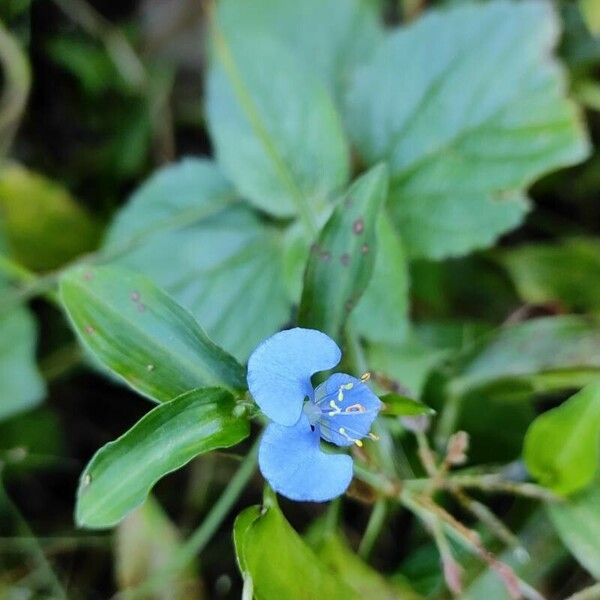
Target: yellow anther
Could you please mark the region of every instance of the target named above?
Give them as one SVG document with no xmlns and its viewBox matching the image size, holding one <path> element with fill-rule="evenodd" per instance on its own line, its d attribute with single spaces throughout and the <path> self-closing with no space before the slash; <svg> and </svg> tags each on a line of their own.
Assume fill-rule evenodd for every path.
<svg viewBox="0 0 600 600">
<path fill-rule="evenodd" d="M 360 378 L 361 382 L 365 383 L 369 381 L 371 377 L 371 373 L 369 372 L 365 372 Z"/>
<path fill-rule="evenodd" d="M 363 446 L 363 442 L 360 440 L 355 440 L 354 443 L 360 448 L 364 447 Z"/>
<path fill-rule="evenodd" d="M 346 413 L 362 413 L 366 412 L 366 411 L 365 407 L 361 404 L 357 403 L 347 407 L 345 410 Z"/>
<path fill-rule="evenodd" d="M 368 435 L 371 440 L 375 441 L 379 441 L 380 439 L 380 437 L 372 433 L 369 433 Z"/>
</svg>

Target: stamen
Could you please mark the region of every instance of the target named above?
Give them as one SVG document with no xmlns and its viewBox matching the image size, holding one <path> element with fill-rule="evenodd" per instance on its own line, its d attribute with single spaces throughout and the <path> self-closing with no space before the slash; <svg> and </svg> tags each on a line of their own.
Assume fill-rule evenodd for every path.
<svg viewBox="0 0 600 600">
<path fill-rule="evenodd" d="M 365 407 L 361 404 L 357 403 L 347 407 L 344 412 L 347 413 L 362 413 L 366 412 L 366 411 Z"/>
<path fill-rule="evenodd" d="M 380 439 L 380 437 L 373 433 L 369 433 L 368 436 L 371 440 L 375 441 L 379 441 Z"/>
<path fill-rule="evenodd" d="M 365 383 L 369 381 L 371 377 L 371 373 L 370 372 L 366 372 L 362 375 L 361 375 L 360 379 L 362 383 Z"/>
<path fill-rule="evenodd" d="M 355 439 L 349 436 L 346 432 L 345 428 L 342 427 L 338 429 L 338 432 L 345 438 L 355 444 L 359 447 L 362 447 L 363 445 L 362 441 L 359 439 Z"/>
<path fill-rule="evenodd" d="M 331 400 L 329 404 L 330 406 L 333 410 L 328 413 L 329 416 L 334 416 L 341 413 L 342 412 L 339 406 L 336 405 L 334 400 Z"/>
</svg>

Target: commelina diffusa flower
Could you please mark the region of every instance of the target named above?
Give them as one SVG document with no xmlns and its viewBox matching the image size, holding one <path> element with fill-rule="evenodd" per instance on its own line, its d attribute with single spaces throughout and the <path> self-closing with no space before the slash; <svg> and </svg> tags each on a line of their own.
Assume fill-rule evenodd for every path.
<svg viewBox="0 0 600 600">
<path fill-rule="evenodd" d="M 259 451 L 259 465 L 261 471 L 274 490 L 293 500 L 323 502 L 338 496 L 346 490 L 352 478 L 352 458 L 348 455 L 322 451 L 320 442 L 321 438 L 338 446 L 362 445 L 361 439 L 368 435 L 372 424 L 382 406 L 381 402 L 365 383 L 367 378 L 359 379 L 343 373 L 332 374 L 324 383 L 313 389 L 311 375 L 335 367 L 341 359 L 341 351 L 333 340 L 318 330 L 296 328 L 277 333 L 263 342 L 250 356 L 248 364 L 248 383 L 250 392 L 265 415 L 272 420 L 264 432 Z"/>
</svg>

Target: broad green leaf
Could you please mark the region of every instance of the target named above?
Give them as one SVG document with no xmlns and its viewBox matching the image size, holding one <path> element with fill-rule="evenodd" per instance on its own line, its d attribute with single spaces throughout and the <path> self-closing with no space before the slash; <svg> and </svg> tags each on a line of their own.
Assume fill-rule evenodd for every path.
<svg viewBox="0 0 600 600">
<path fill-rule="evenodd" d="M 366 59 L 375 48 L 382 34 L 377 15 L 377 3 L 366 0 L 305 0 L 301 2 L 294 0 L 225 0 L 218 3 L 218 16 L 221 27 L 231 38 L 241 31 L 276 36 L 278 41 L 284 44 L 328 86 L 336 96 L 343 91 L 354 68 Z"/>
<path fill-rule="evenodd" d="M 114 266 L 84 267 L 70 269 L 62 278 L 60 284 L 61 299 L 73 326 L 84 344 L 102 364 L 121 377 L 137 391 L 156 401 L 168 401 L 192 389 L 214 385 L 232 389 L 243 389 L 245 385 L 243 369 L 234 359 L 211 341 L 190 314 L 144 276 Z"/>
<path fill-rule="evenodd" d="M 360 597 L 345 583 L 338 579 L 327 569 L 286 520 L 276 503 L 274 495 L 268 495 L 262 510 L 257 507 L 251 507 L 242 512 L 237 518 L 234 527 L 234 540 L 240 568 L 252 577 L 255 600 L 270 600 L 276 598 L 284 598 L 288 600 L 317 600 L 324 598 L 331 600 L 354 600 Z"/>
<path fill-rule="evenodd" d="M 0 218 L 4 224 L 4 229 L 10 254 L 26 267 L 35 270 L 46 270 L 58 267 L 82 253 L 94 249 L 99 238 L 99 230 L 84 210 L 78 205 L 65 188 L 41 175 L 15 164 L 9 164 L 0 169 Z"/>
<path fill-rule="evenodd" d="M 35 319 L 25 307 L 18 306 L 0 313 L 0 420 L 5 419 L 15 414 L 33 407 L 40 403 L 45 395 L 45 384 L 36 367 L 35 350 L 37 336 Z M 0 292 L 2 287 L 0 283 Z"/>
<path fill-rule="evenodd" d="M 557 531 L 562 541 L 581 564 L 595 577 L 600 579 L 600 515 L 598 509 L 600 505 L 600 480 L 597 480 L 592 486 L 565 501 L 549 504 L 547 508 L 549 516 Z"/>
<path fill-rule="evenodd" d="M 147 275 L 193 314 L 212 339 L 243 362 L 260 341 L 277 331 L 290 317 L 291 303 L 285 288 L 279 233 L 275 228 L 263 224 L 252 211 L 236 203 L 234 190 L 211 161 L 187 159 L 163 169 L 149 179 L 131 198 L 110 227 L 103 247 L 107 258 Z"/>
<path fill-rule="evenodd" d="M 491 245 L 498 236 L 520 224 L 529 207 L 522 190 L 540 176 L 553 169 L 578 162 L 588 154 L 588 144 L 576 109 L 565 98 L 562 72 L 550 54 L 559 33 L 551 5 L 534 1 L 516 2 L 501 0 L 483 4 L 465 4 L 429 12 L 417 21 L 390 34 L 365 67 L 358 70 L 347 100 L 346 121 L 358 151 L 369 165 L 386 159 L 392 176 L 390 208 L 409 255 L 439 258 L 464 254 L 476 248 Z"/>
<path fill-rule="evenodd" d="M 144 504 L 127 516 L 119 525 L 116 532 L 115 553 L 115 567 L 116 579 L 120 590 L 126 590 L 141 585 L 155 572 L 168 565 L 172 555 L 182 546 L 178 530 L 158 503 L 152 496 L 148 496 Z M 167 572 L 160 585 L 153 589 L 152 598 L 159 600 L 200 600 L 205 597 L 202 584 L 197 575 L 197 561 L 191 561 L 183 571 Z"/>
<path fill-rule="evenodd" d="M 331 194 L 346 184 L 349 174 L 349 154 L 340 119 L 325 85 L 284 46 L 267 34 L 248 34 L 238 30 L 222 29 L 217 19 L 213 25 L 213 55 L 207 83 L 207 117 L 218 160 L 243 196 L 260 208 L 276 216 L 300 215 L 307 225 L 314 222 L 311 212 L 327 202 Z"/>
<path fill-rule="evenodd" d="M 406 338 L 409 323 L 408 316 L 409 302 L 408 293 L 409 277 L 405 254 L 398 234 L 389 220 L 388 212 L 380 212 L 376 230 L 377 250 L 372 276 L 363 295 L 351 316 L 351 321 L 355 332 L 370 341 L 389 343 L 400 343 Z"/>
<path fill-rule="evenodd" d="M 151 410 L 128 431 L 115 441 L 107 444 L 96 453 L 82 474 L 78 491 L 75 518 L 79 526 L 90 528 L 104 528 L 113 526 L 131 511 L 142 503 L 155 483 L 165 475 L 181 467 L 200 454 L 219 448 L 231 447 L 249 435 L 249 425 L 246 416 L 237 416 L 236 405 L 232 396 L 227 391 L 216 388 L 204 388 L 186 393 Z"/>
<path fill-rule="evenodd" d="M 556 408 L 550 410 L 537 417 L 530 427 L 524 441 L 524 459 L 530 473 L 543 485 L 561 494 L 570 494 L 583 488 L 592 481 L 597 470 L 600 441 L 600 381 L 590 384 Z"/>
<path fill-rule="evenodd" d="M 532 244 L 504 250 L 497 254 L 498 260 L 508 271 L 522 299 L 531 303 L 539 303 L 558 302 L 569 308 L 593 311 L 600 311 L 600 242 L 591 238 L 565 240 L 559 244 Z"/>
<path fill-rule="evenodd" d="M 399 583 L 386 580 L 383 576 L 352 552 L 347 543 L 340 535 L 330 535 L 325 535 L 316 552 L 318 557 L 322 564 L 327 567 L 349 586 L 357 594 L 363 598 L 373 598 L 379 600 L 416 600 L 421 597 L 408 587 Z"/>
<path fill-rule="evenodd" d="M 370 280 L 377 250 L 376 227 L 380 207 L 387 193 L 387 169 L 383 166 L 378 166 L 359 178 L 348 190 L 325 225 L 311 250 L 304 277 L 304 286 L 300 303 L 298 320 L 302 325 L 315 328 L 339 339 L 343 327 L 350 313 L 361 297 Z"/>
<path fill-rule="evenodd" d="M 478 341 L 458 356 L 450 370 L 449 393 L 454 397 L 485 389 L 494 389 L 500 394 L 517 398 L 530 395 L 538 391 L 564 389 L 577 387 L 598 376 L 600 368 L 600 324 L 595 320 L 572 316 L 533 319 L 519 324 L 502 327 Z"/>
<path fill-rule="evenodd" d="M 384 405 L 382 410 L 382 414 L 398 416 L 408 416 L 429 415 L 433 415 L 436 411 L 419 401 L 407 396 L 395 393 L 389 393 L 380 397 Z"/>
</svg>

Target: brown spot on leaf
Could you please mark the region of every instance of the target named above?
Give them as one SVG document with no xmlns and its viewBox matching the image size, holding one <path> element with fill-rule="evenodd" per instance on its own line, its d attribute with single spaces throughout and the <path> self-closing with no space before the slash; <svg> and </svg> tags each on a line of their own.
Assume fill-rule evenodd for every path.
<svg viewBox="0 0 600 600">
<path fill-rule="evenodd" d="M 320 256 L 321 259 L 326 262 L 330 260 L 331 258 L 331 253 L 328 251 L 321 251 L 319 256 Z"/>
<path fill-rule="evenodd" d="M 136 303 L 139 302 L 139 301 L 141 297 L 139 292 L 137 291 L 132 291 L 130 295 L 131 300 Z"/>
<path fill-rule="evenodd" d="M 85 332 L 90 335 L 95 333 L 95 331 L 94 327 L 90 325 L 86 325 L 85 328 Z"/>
<path fill-rule="evenodd" d="M 87 271 L 84 271 L 82 276 L 85 281 L 90 281 L 93 279 L 94 275 L 93 271 L 89 270 L 85 270 Z"/>
<path fill-rule="evenodd" d="M 350 262 L 350 255 L 347 253 L 345 253 L 340 256 L 340 263 L 344 266 L 348 266 Z"/>
<path fill-rule="evenodd" d="M 146 310 L 146 306 L 141 302 L 138 302 L 137 304 L 137 308 L 138 312 L 143 312 Z"/>
<path fill-rule="evenodd" d="M 353 226 L 353 232 L 357 235 L 359 235 L 363 233 L 364 229 L 364 220 L 361 218 L 359 218 L 354 221 Z"/>
</svg>

